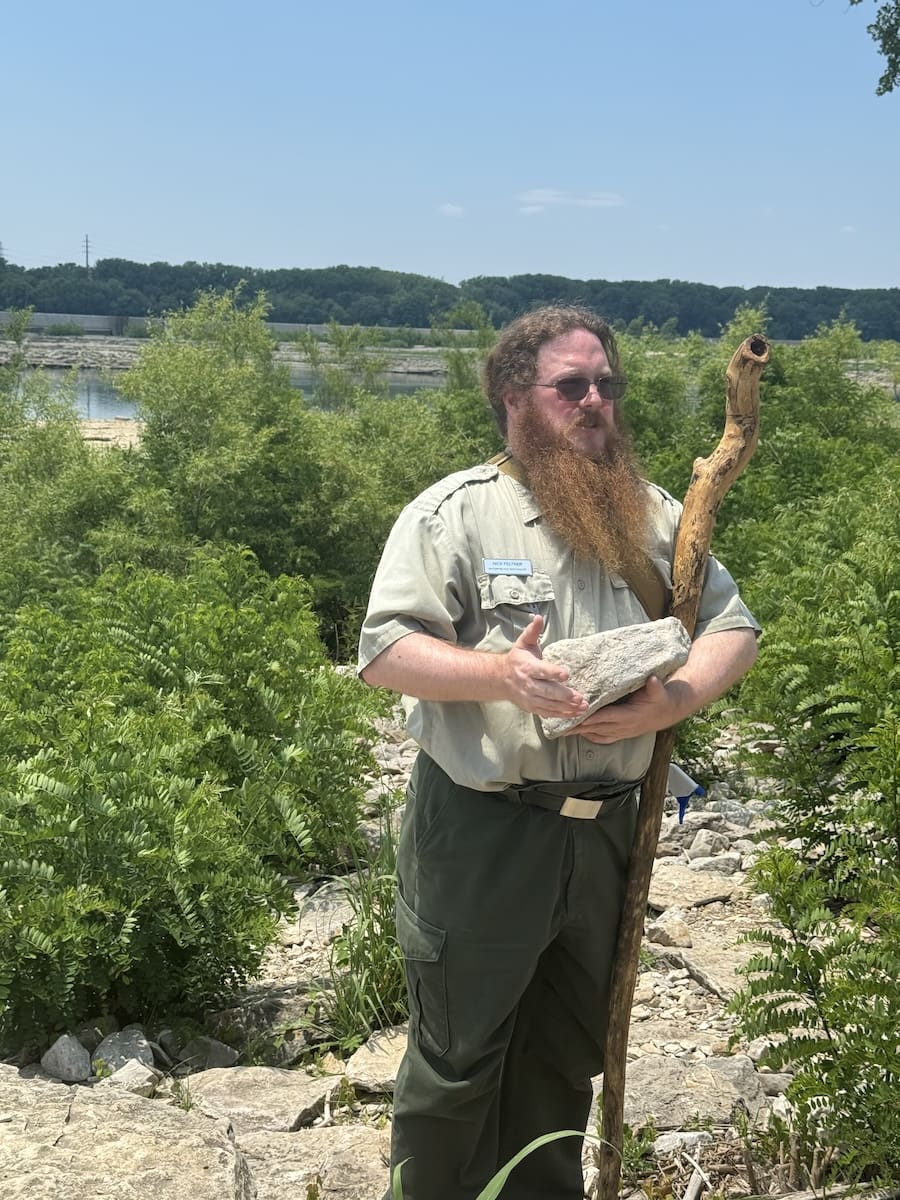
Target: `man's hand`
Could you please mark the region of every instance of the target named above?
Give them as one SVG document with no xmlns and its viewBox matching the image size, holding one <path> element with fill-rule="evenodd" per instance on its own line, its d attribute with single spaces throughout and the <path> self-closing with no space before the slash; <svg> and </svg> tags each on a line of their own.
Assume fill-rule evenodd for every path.
<svg viewBox="0 0 900 1200">
<path fill-rule="evenodd" d="M 543 617 L 535 616 L 504 657 L 509 699 L 520 708 L 543 717 L 569 718 L 577 716 L 587 709 L 588 702 L 580 693 L 566 686 L 569 674 L 566 667 L 543 660 L 539 639 L 543 626 Z"/>
<path fill-rule="evenodd" d="M 655 676 L 650 676 L 644 686 L 637 691 L 618 701 L 599 709 L 580 724 L 567 732 L 564 736 L 578 735 L 598 744 L 610 744 L 624 739 L 662 730 L 677 722 L 678 718 L 676 707 L 664 684 Z"/>
</svg>

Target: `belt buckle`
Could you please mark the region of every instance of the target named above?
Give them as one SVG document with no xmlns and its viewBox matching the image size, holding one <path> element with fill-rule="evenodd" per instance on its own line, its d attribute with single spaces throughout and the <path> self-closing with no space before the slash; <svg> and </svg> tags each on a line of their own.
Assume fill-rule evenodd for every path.
<svg viewBox="0 0 900 1200">
<path fill-rule="evenodd" d="M 595 819 L 601 810 L 603 803 L 603 799 L 586 799 L 579 797 L 567 796 L 560 808 L 560 815 L 571 818 L 589 820 Z"/>
</svg>

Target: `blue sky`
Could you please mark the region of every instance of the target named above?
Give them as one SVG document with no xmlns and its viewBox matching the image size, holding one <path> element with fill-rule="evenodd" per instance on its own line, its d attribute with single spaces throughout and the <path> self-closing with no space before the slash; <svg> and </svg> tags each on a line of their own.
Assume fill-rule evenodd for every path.
<svg viewBox="0 0 900 1200">
<path fill-rule="evenodd" d="M 310 4 L 302 0 L 123 3 L 42 1 L 7 5 L 0 26 L 0 110 L 3 114 L 0 243 L 8 260 L 28 267 L 84 260 L 84 235 L 90 237 L 90 257 L 214 261 L 260 267 L 376 266 L 458 280 L 474 276 L 538 272 L 609 280 L 675 278 L 721 285 L 900 287 L 900 93 L 874 96 L 883 64 L 865 28 L 875 15 L 876 0 L 852 8 L 843 0 L 459 0 L 453 4 L 392 0 Z"/>
</svg>

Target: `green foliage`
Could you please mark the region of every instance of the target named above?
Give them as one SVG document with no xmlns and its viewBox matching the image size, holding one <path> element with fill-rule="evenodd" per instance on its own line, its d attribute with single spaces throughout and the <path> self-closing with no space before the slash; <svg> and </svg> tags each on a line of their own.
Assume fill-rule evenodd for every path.
<svg viewBox="0 0 900 1200">
<path fill-rule="evenodd" d="M 775 1041 L 765 1060 L 776 1067 L 789 1063 L 795 1075 L 787 1096 L 798 1106 L 800 1127 L 814 1129 L 818 1144 L 838 1147 L 838 1164 L 853 1178 L 896 1179 L 900 1161 L 896 1132 L 897 1101 L 900 1096 L 900 1051 L 896 1042 L 900 1008 L 895 985 L 900 971 L 900 884 L 896 857 L 891 865 L 893 878 L 885 880 L 883 869 L 856 887 L 858 900 L 838 920 L 830 909 L 827 880 L 785 849 L 773 848 L 754 867 L 755 884 L 772 897 L 772 914 L 782 928 L 755 931 L 746 939 L 762 948 L 744 969 L 750 981 L 734 1002 L 745 1036 L 764 1036 Z"/>
<path fill-rule="evenodd" d="M 851 1178 L 895 1177 L 899 1168 L 894 1117 L 900 1097 L 900 1063 L 896 1035 L 900 1017 L 896 980 L 900 974 L 900 709 L 900 597 L 896 569 L 900 540 L 900 475 L 894 450 L 896 432 L 876 403 L 867 414 L 863 392 L 861 420 L 850 426 L 842 483 L 813 501 L 798 501 L 757 532 L 758 570 L 747 592 L 767 628 L 758 665 L 740 691 L 747 718 L 775 729 L 781 752 L 755 764 L 778 788 L 774 833 L 797 840 L 797 852 L 777 847 L 761 858 L 754 871 L 756 885 L 771 896 L 773 916 L 782 928 L 761 930 L 749 938 L 762 948 L 749 965 L 749 983 L 735 1004 L 745 1036 L 774 1036 L 773 1064 L 790 1062 L 796 1075 L 789 1094 L 798 1106 L 798 1122 L 819 1148 L 832 1147 L 834 1162 Z M 859 388 L 839 375 L 843 352 L 835 350 L 834 371 L 823 370 L 820 352 L 835 345 L 842 331 L 825 331 L 815 347 L 800 347 L 796 356 L 803 370 L 817 372 L 821 405 L 809 409 L 808 421 L 840 422 L 829 410 L 829 389 Z M 871 468 L 864 482 L 857 480 L 854 457 L 868 459 Z"/>
<path fill-rule="evenodd" d="M 322 326 L 333 320 L 342 326 L 384 327 L 392 345 L 434 344 L 427 326 L 456 306 L 477 302 L 496 328 L 535 306 L 562 301 L 586 303 L 634 337 L 650 336 L 665 339 L 695 331 L 709 338 L 717 338 L 738 306 L 767 304 L 772 320 L 772 337 L 795 340 L 809 335 L 819 324 L 836 320 L 843 309 L 858 325 L 866 339 L 895 338 L 900 316 L 900 299 L 897 288 L 718 287 L 679 280 L 628 281 L 586 280 L 543 274 L 469 278 L 457 286 L 422 275 L 343 265 L 321 269 L 256 269 L 219 263 L 145 264 L 115 258 L 99 259 L 89 273 L 73 262 L 31 269 L 0 261 L 0 309 L 33 307 L 42 312 L 100 314 L 124 319 L 164 313 L 192 305 L 199 294 L 235 289 L 243 282 L 252 294 L 263 292 L 271 299 L 273 321 Z M 870 28 L 882 45 L 897 47 L 900 0 L 887 0 Z"/>
<path fill-rule="evenodd" d="M 883 95 L 893 91 L 900 81 L 900 0 L 888 0 L 879 5 L 874 22 L 867 25 L 867 31 L 875 42 L 879 51 L 886 61 L 885 68 L 879 80 L 876 90 L 876 95 Z M 849 0 L 851 5 L 858 5 L 863 0 Z"/>
<path fill-rule="evenodd" d="M 93 556 L 89 543 L 94 531 L 120 509 L 129 488 L 129 470 L 126 456 L 97 454 L 83 439 L 68 388 L 52 391 L 43 372 L 22 373 L 21 369 L 0 379 L 0 524 L 5 532 L 0 542 L 0 641 L 7 616 L 29 597 L 51 594 L 58 581 L 92 568 Z"/>
<path fill-rule="evenodd" d="M 0 1045 L 28 1037 L 40 1040 L 77 1017 L 107 1006 L 130 1017 L 178 1004 L 196 1005 L 252 976 L 274 931 L 274 921 L 293 901 L 285 876 L 337 867 L 358 837 L 358 780 L 369 760 L 360 742 L 370 701 L 362 685 L 331 670 L 318 641 L 305 587 L 298 579 L 268 579 L 245 554 L 233 551 L 196 554 L 185 577 L 174 578 L 144 569 L 111 568 L 93 586 L 68 583 L 50 605 L 26 605 L 16 614 L 0 669 L 0 853 L 4 886 L 0 902 Z"/>
<path fill-rule="evenodd" d="M 314 375 L 313 402 L 317 407 L 328 410 L 341 410 L 351 406 L 354 397 L 358 392 L 385 397 L 388 389 L 384 376 L 389 364 L 387 356 L 378 350 L 382 340 L 381 331 L 376 329 L 363 329 L 358 325 L 347 328 L 331 320 L 324 335 L 319 336 L 308 330 L 293 335 L 293 339 L 303 352 Z"/>
<path fill-rule="evenodd" d="M 391 808 L 388 804 L 383 814 L 379 848 L 371 861 L 357 864 L 357 872 L 347 881 L 347 896 L 353 912 L 353 919 L 334 940 L 331 958 L 331 988 L 323 996 L 322 1020 L 335 1044 L 344 1052 L 354 1050 L 376 1030 L 399 1024 L 409 1016 L 402 954 L 397 941 L 394 921 L 396 852 L 391 829 Z"/>
</svg>

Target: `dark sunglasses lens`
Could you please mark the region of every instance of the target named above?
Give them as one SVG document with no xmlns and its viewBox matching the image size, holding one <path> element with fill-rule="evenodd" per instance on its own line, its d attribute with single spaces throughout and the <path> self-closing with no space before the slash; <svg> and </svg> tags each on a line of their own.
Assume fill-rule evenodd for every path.
<svg viewBox="0 0 900 1200">
<path fill-rule="evenodd" d="M 616 377 L 610 377 L 592 381 L 584 377 L 571 377 L 560 380 L 555 385 L 558 392 L 566 401 L 574 403 L 580 402 L 588 393 L 593 381 L 596 385 L 598 393 L 603 399 L 611 401 L 618 401 L 624 396 L 626 384 L 624 379 Z"/>
<path fill-rule="evenodd" d="M 617 401 L 623 398 L 626 390 L 626 380 L 619 378 L 611 377 L 602 381 L 598 386 L 599 394 L 605 399 L 612 401 Z"/>
<path fill-rule="evenodd" d="M 590 381 L 583 377 L 571 377 L 558 381 L 555 386 L 558 392 L 566 401 L 574 403 L 581 401 L 588 392 L 590 387 Z"/>
</svg>

